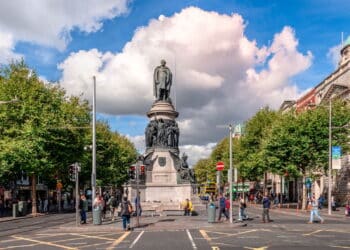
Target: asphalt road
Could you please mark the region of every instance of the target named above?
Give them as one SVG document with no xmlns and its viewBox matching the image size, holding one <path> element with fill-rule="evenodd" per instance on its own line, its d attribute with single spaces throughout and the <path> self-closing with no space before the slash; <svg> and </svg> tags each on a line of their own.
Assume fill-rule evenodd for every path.
<svg viewBox="0 0 350 250">
<path fill-rule="evenodd" d="M 325 217 L 325 224 L 316 223 L 307 225 L 308 213 L 287 213 L 276 210 L 271 210 L 271 217 L 274 221 L 270 223 L 261 223 L 261 209 L 249 208 L 248 213 L 252 219 L 243 223 L 236 223 L 232 226 L 227 222 L 211 224 L 205 224 L 206 218 L 192 217 L 174 217 L 172 222 L 178 229 L 170 228 L 164 224 L 155 222 L 152 227 L 136 228 L 132 231 L 125 232 L 120 230 L 120 221 L 112 227 L 91 231 L 87 230 L 83 231 L 75 230 L 63 226 L 65 223 L 72 222 L 74 215 L 70 214 L 54 215 L 43 217 L 19 220 L 14 222 L 0 222 L 0 249 L 150 249 L 155 250 L 172 249 L 176 250 L 199 249 L 255 249 L 259 250 L 270 249 L 315 249 L 319 250 L 326 249 L 350 249 L 350 218 L 340 217 Z M 200 221 L 199 228 L 194 227 Z"/>
</svg>

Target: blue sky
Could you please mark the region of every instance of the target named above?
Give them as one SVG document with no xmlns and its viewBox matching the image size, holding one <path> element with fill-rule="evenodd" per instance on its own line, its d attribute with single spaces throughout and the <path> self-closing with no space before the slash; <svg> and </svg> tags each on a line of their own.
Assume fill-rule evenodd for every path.
<svg viewBox="0 0 350 250">
<path fill-rule="evenodd" d="M 79 1 L 54 1 L 34 0 L 23 2 L 16 0 L 0 2 L 0 63 L 7 63 L 10 59 L 23 57 L 28 65 L 36 70 L 40 76 L 49 81 L 60 82 L 69 94 L 84 94 L 84 98 L 91 99 L 91 76 L 97 75 L 97 100 L 99 117 L 109 121 L 112 128 L 130 137 L 142 152 L 143 133 L 148 121 L 145 115 L 154 100 L 151 92 L 152 72 L 162 58 L 166 59 L 176 78 L 176 93 L 171 93 L 177 101 L 176 107 L 180 114 L 178 121 L 181 129 L 180 143 L 190 156 L 189 161 L 193 162 L 209 153 L 212 145 L 226 135 L 227 131 L 216 128 L 218 124 L 241 123 L 253 115 L 259 107 L 268 105 L 276 109 L 286 99 L 295 99 L 304 91 L 318 84 L 335 69 L 343 32 L 345 40 L 350 34 L 349 25 L 350 2 L 346 0 L 272 1 L 261 0 L 249 1 L 217 0 L 161 1 L 149 0 Z"/>
</svg>

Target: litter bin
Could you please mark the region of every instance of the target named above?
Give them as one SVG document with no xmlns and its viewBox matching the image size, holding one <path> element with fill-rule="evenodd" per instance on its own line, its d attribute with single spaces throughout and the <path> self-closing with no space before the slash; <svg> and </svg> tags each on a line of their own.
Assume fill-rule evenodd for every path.
<svg viewBox="0 0 350 250">
<path fill-rule="evenodd" d="M 13 210 L 12 211 L 13 213 L 13 218 L 19 217 L 18 216 L 18 204 L 13 204 L 13 208 L 12 206 Z"/>
<path fill-rule="evenodd" d="M 216 213 L 216 209 L 215 204 L 211 203 L 208 207 L 208 222 L 210 223 L 214 223 L 215 221 Z"/>
<path fill-rule="evenodd" d="M 96 225 L 101 225 L 102 223 L 102 219 L 101 214 L 102 210 L 100 206 L 95 207 L 97 208 L 93 208 L 93 224 Z"/>
<path fill-rule="evenodd" d="M 27 214 L 27 203 L 24 201 L 19 201 L 18 204 L 18 211 L 19 215 L 24 216 Z"/>
</svg>

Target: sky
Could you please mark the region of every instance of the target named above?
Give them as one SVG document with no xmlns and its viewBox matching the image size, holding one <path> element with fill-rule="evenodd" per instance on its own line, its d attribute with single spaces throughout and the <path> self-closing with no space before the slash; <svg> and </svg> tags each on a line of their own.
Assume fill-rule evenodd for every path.
<svg viewBox="0 0 350 250">
<path fill-rule="evenodd" d="M 130 138 L 140 153 L 144 152 L 144 130 L 148 123 L 147 113 L 154 100 L 152 89 L 154 68 L 159 65 L 161 59 L 165 59 L 173 74 L 173 84 L 171 96 L 179 115 L 177 119 L 180 129 L 180 150 L 189 156 L 188 161 L 191 166 L 201 158 L 207 157 L 217 142 L 229 134 L 228 125 L 242 123 L 254 115 L 260 108 L 268 106 L 277 110 L 284 100 L 294 100 L 319 83 L 336 69 L 342 44 L 350 35 L 350 2 L 346 0 L 268 0 L 176 0 L 171 1 L 139 0 L 25 0 L 4 1 L 0 2 L 0 65 L 23 58 L 29 67 L 33 68 L 43 80 L 61 85 L 69 95 L 79 95 L 88 100 L 92 100 L 93 75 L 97 80 L 96 98 L 98 118 L 107 121 L 112 129 Z"/>
</svg>

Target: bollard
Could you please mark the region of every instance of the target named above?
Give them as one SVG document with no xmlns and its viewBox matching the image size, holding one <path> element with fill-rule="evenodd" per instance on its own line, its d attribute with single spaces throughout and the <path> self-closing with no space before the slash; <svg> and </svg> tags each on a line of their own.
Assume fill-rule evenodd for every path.
<svg viewBox="0 0 350 250">
<path fill-rule="evenodd" d="M 18 216 L 18 204 L 13 204 L 13 208 L 12 206 L 13 210 L 13 218 L 19 217 Z"/>
<path fill-rule="evenodd" d="M 213 223 L 215 222 L 216 212 L 216 208 L 214 204 L 212 203 L 211 203 L 208 208 L 208 221 L 209 223 Z"/>
</svg>

